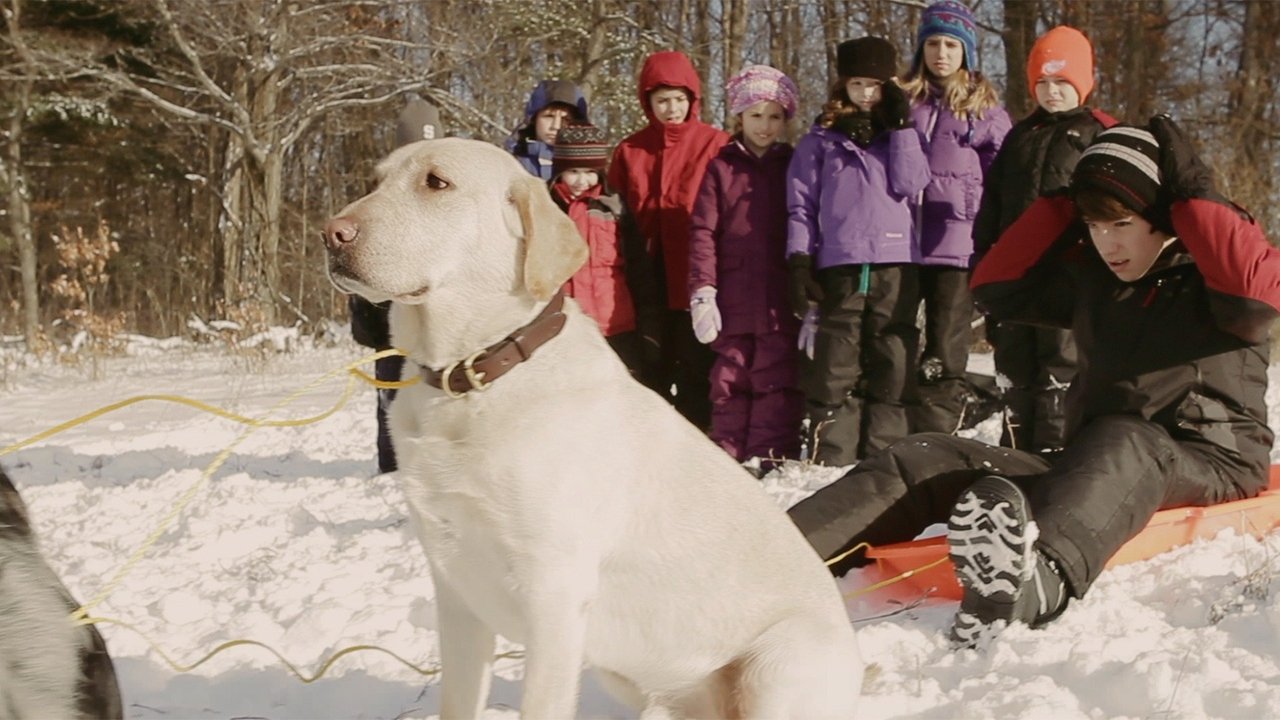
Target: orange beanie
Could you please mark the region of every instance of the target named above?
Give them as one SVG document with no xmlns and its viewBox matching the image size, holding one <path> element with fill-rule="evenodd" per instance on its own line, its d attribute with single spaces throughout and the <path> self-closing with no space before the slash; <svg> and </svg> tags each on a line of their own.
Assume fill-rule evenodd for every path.
<svg viewBox="0 0 1280 720">
<path fill-rule="evenodd" d="M 1029 55 L 1027 69 L 1028 86 L 1031 94 L 1035 99 L 1035 85 L 1043 77 L 1058 76 L 1070 83 L 1077 91 L 1082 105 L 1094 87 L 1093 66 L 1093 49 L 1088 39 L 1079 30 L 1066 26 L 1058 26 L 1048 31 L 1037 39 Z"/>
</svg>

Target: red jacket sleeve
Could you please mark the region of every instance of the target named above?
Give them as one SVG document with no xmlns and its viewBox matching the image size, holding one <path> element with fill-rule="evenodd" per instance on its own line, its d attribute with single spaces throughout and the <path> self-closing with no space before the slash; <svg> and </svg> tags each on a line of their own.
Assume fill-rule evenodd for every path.
<svg viewBox="0 0 1280 720">
<path fill-rule="evenodd" d="M 1054 244 L 1075 219 L 1076 215 L 1073 203 L 1065 196 L 1038 198 L 1013 224 L 1009 226 L 974 269 L 971 279 L 971 288 L 976 290 L 985 285 L 1021 279 Z"/>
<path fill-rule="evenodd" d="M 975 303 L 992 320 L 1069 328 L 1072 322 L 1075 293 L 1073 273 L 1068 269 L 1068 256 L 1064 251 L 1070 247 L 1062 244 L 1069 238 L 1079 238 L 1074 228 L 1076 212 L 1072 203 L 1064 197 L 1039 198 L 1003 233 L 974 269 L 971 281 Z"/>
<path fill-rule="evenodd" d="M 1178 202 L 1172 206 L 1171 217 L 1176 235 L 1192 255 L 1210 293 L 1211 312 L 1222 329 L 1252 343 L 1265 342 L 1272 322 L 1280 315 L 1280 251 L 1270 245 L 1257 223 L 1229 205 L 1214 200 L 1197 198 Z"/>
</svg>

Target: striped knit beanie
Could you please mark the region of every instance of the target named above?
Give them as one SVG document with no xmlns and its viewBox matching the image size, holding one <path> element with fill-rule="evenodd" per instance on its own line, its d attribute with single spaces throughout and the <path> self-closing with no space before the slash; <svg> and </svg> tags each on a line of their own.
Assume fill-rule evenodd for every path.
<svg viewBox="0 0 1280 720">
<path fill-rule="evenodd" d="M 1153 135 L 1146 129 L 1129 125 L 1116 125 L 1099 133 L 1081 156 L 1073 172 L 1069 188 L 1072 195 L 1084 189 L 1092 189 L 1109 194 L 1139 215 L 1150 220 L 1160 195 L 1161 177 L 1159 166 L 1159 145 Z"/>
<path fill-rule="evenodd" d="M 962 3 L 955 0 L 942 0 L 932 4 L 923 11 L 918 31 L 916 53 L 912 68 L 920 68 L 922 61 L 924 44 L 927 38 L 934 35 L 943 34 L 959 39 L 964 49 L 965 68 L 972 72 L 977 70 L 977 24 L 969 8 Z"/>
<path fill-rule="evenodd" d="M 603 172 L 608 166 L 610 151 L 604 130 L 590 124 L 566 125 L 558 131 L 553 148 L 552 173 L 554 177 L 569 169 L 588 169 Z"/>
<path fill-rule="evenodd" d="M 756 64 L 748 66 L 728 80 L 726 87 L 726 95 L 731 115 L 738 115 L 760 102 L 769 101 L 775 102 L 782 107 L 786 119 L 791 119 L 797 110 L 798 88 L 790 78 L 779 70 L 769 66 Z"/>
</svg>

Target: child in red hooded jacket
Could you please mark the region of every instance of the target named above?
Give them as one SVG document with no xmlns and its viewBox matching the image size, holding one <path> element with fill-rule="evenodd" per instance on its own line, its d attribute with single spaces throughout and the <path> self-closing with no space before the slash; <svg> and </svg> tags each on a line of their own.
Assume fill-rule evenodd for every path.
<svg viewBox="0 0 1280 720">
<path fill-rule="evenodd" d="M 614 151 L 607 184 L 620 195 L 633 214 L 655 261 L 655 269 L 667 306 L 660 361 L 651 370 L 649 384 L 672 401 L 681 414 L 702 429 L 710 426 L 709 376 L 713 353 L 695 339 L 689 314 L 688 277 L 690 216 L 707 164 L 730 139 L 728 134 L 699 120 L 701 82 L 688 57 L 678 51 L 657 52 L 646 59 L 638 83 L 639 100 L 649 121 L 647 126 L 621 141 Z"/>
</svg>

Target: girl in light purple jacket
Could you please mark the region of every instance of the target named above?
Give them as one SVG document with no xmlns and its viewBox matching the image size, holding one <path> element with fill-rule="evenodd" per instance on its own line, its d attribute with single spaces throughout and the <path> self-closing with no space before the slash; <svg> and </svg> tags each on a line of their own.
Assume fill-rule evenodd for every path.
<svg viewBox="0 0 1280 720">
<path fill-rule="evenodd" d="M 842 43 L 837 48 L 838 79 L 814 128 L 797 144 L 787 178 L 788 248 L 793 312 L 805 319 L 799 343 L 813 362 L 801 368 L 801 387 L 806 399 L 805 434 L 810 460 L 834 467 L 850 464 L 904 436 L 908 429 L 903 401 L 912 352 L 918 345 L 913 304 L 917 297 L 915 265 L 920 259 L 909 202 L 930 180 L 919 134 L 911 126 L 907 96 L 893 83 L 898 57 L 891 43 L 879 38 L 867 37 Z"/>
<path fill-rule="evenodd" d="M 909 411 L 912 432 L 955 432 L 961 424 L 969 388 L 965 378 L 974 310 L 969 288 L 970 265 L 973 252 L 973 225 L 982 197 L 984 178 L 1012 124 L 1006 111 L 1000 107 L 995 89 L 976 69 L 976 22 L 966 6 L 953 0 L 933 3 L 923 12 L 912 67 L 902 85 L 912 103 L 911 116 L 922 139 L 932 176 L 927 188 L 913 200 L 921 254 L 919 276 L 920 295 L 925 307 L 924 346 L 914 378 L 918 383 Z"/>
</svg>

